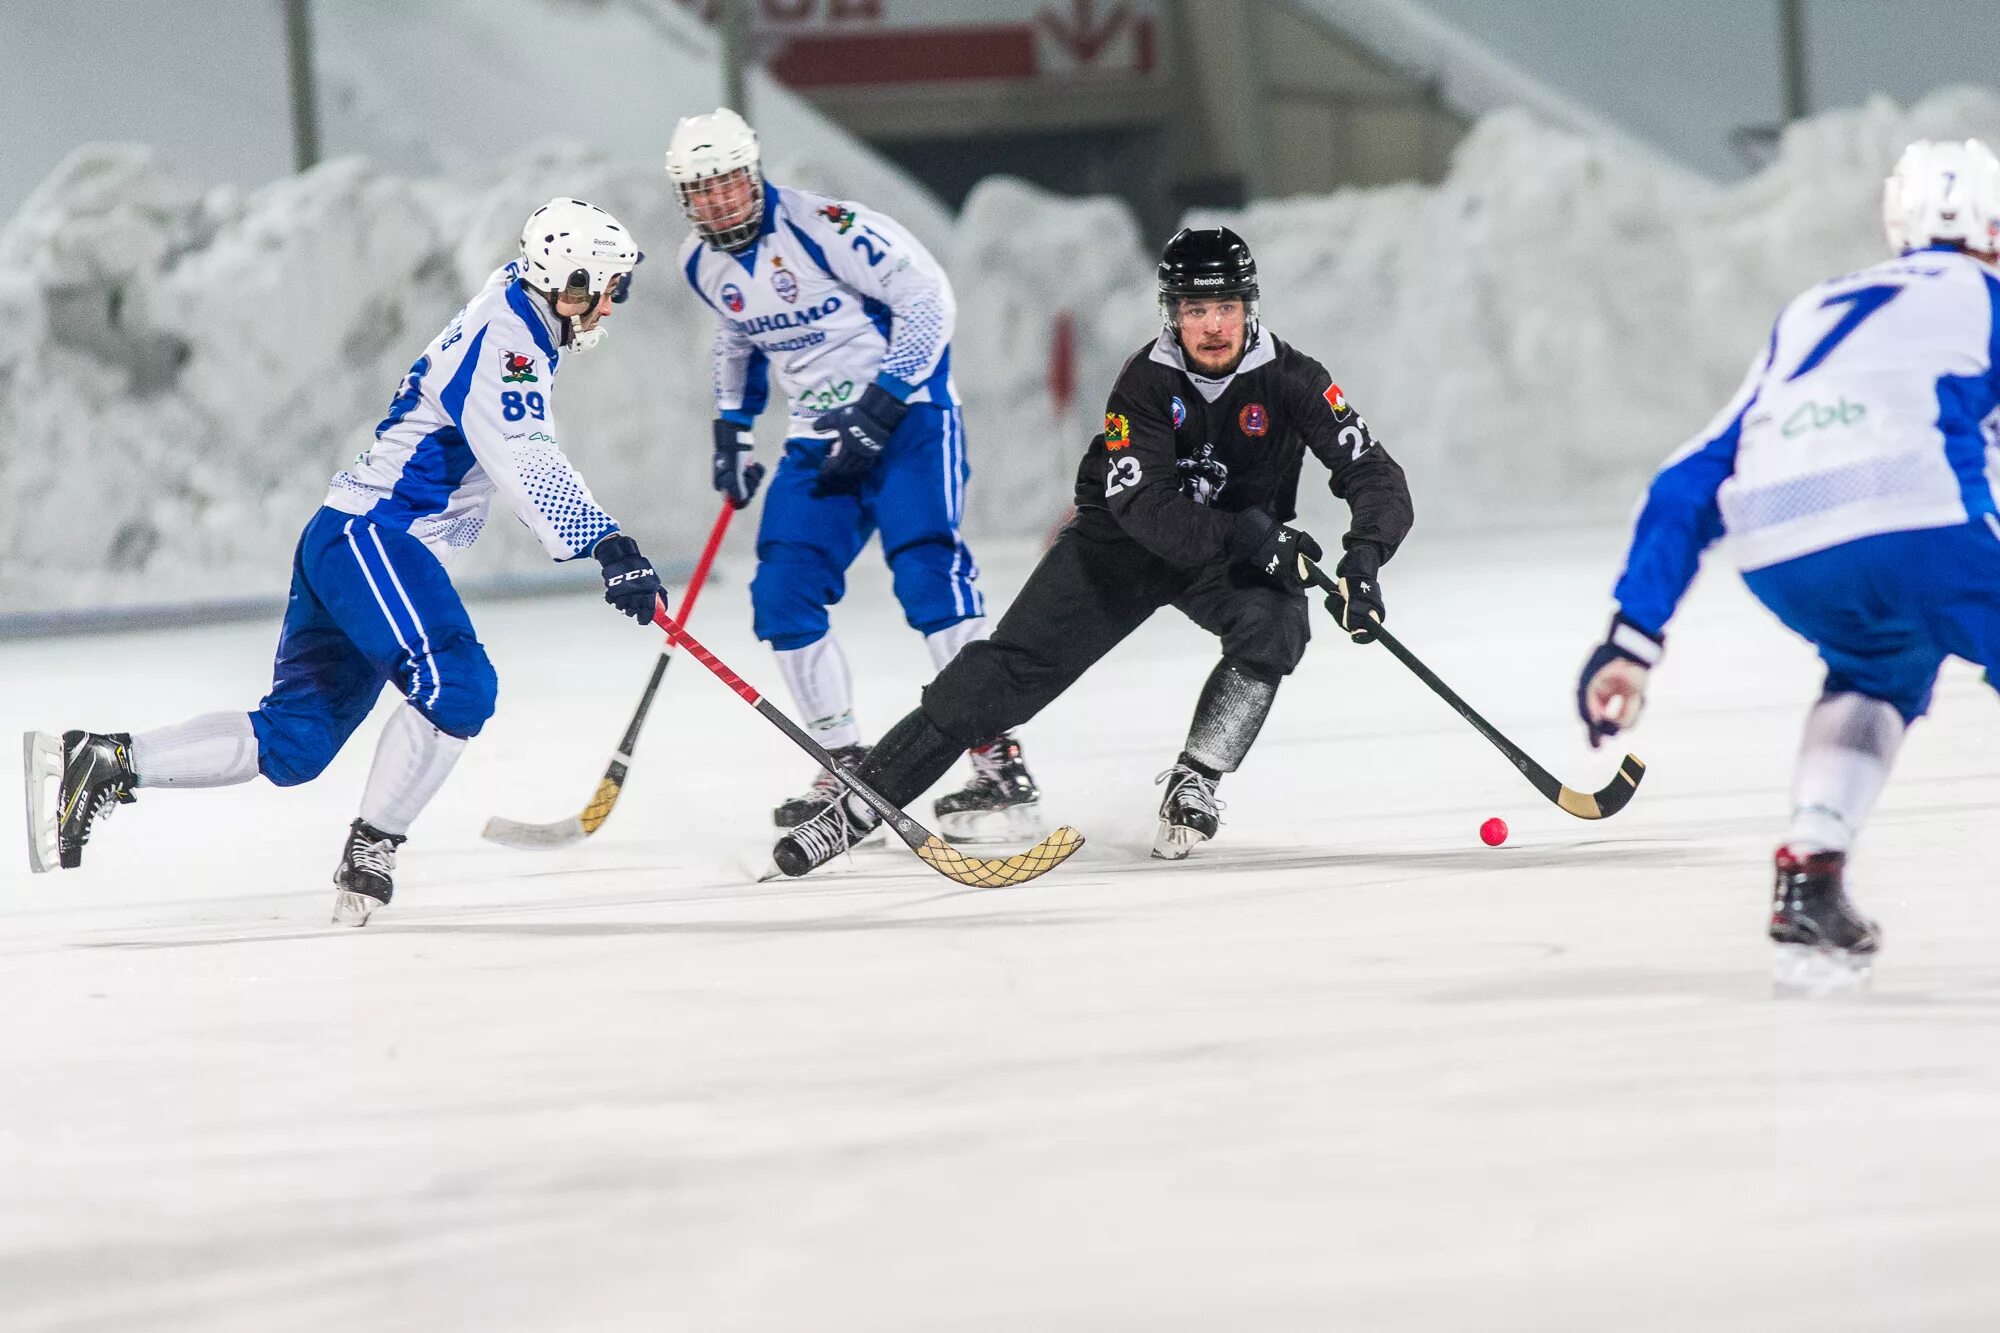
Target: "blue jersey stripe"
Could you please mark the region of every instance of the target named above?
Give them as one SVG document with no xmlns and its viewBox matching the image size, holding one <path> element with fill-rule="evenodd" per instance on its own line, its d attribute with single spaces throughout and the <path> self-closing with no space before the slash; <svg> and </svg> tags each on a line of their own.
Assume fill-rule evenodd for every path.
<svg viewBox="0 0 2000 1333">
<path fill-rule="evenodd" d="M 507 284 L 506 295 L 509 305 L 526 326 L 539 349 L 548 360 L 551 373 L 555 371 L 559 357 L 559 352 L 548 331 L 543 312 L 536 308 L 535 299 L 528 294 L 519 278 Z M 459 414 L 454 410 L 454 418 Z"/>
<path fill-rule="evenodd" d="M 471 341 L 452 378 L 439 397 L 454 421 L 429 433 L 416 444 L 390 495 L 372 506 L 367 517 L 405 531 L 413 519 L 445 511 L 454 492 L 476 464 L 476 457 L 465 439 L 460 424 L 467 395 L 477 367 L 487 330 L 483 327 Z"/>
</svg>

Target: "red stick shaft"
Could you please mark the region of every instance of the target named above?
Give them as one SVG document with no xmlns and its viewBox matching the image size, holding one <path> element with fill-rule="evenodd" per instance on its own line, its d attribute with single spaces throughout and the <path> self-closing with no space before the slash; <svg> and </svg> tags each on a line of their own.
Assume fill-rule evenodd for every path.
<svg viewBox="0 0 2000 1333">
<path fill-rule="evenodd" d="M 689 617 L 718 552 L 735 511 L 735 507 L 725 500 L 714 523 L 687 587 L 676 621 L 684 624 Z"/>
<path fill-rule="evenodd" d="M 654 622 L 664 630 L 671 641 L 685 648 L 701 663 L 748 703 L 754 706 L 760 702 L 760 694 L 688 633 L 680 624 L 656 610 Z"/>
</svg>

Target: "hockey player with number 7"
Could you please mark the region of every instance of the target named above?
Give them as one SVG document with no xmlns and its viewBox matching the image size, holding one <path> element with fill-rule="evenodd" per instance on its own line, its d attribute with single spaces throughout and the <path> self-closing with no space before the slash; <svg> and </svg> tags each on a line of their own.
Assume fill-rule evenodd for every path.
<svg viewBox="0 0 2000 1333">
<path fill-rule="evenodd" d="M 1885 185 L 1882 217 L 1894 259 L 1813 286 L 1784 307 L 1737 393 L 1706 430 L 1668 460 L 1650 486 L 1615 593 L 1618 612 L 1579 680 L 1576 702 L 1593 744 L 1637 722 L 1651 669 L 1662 661 L 1666 628 L 1708 545 L 1723 537 L 1750 591 L 1788 627 L 1814 644 L 1827 667 L 1823 692 L 1807 719 L 1794 776 L 1792 821 L 1776 854 L 1769 929 L 1781 991 L 1844 988 L 1866 980 L 1881 936 L 1845 893 L 1846 855 L 1885 784 L 1905 730 L 1928 710 L 1941 663 L 1953 655 L 2000 672 L 2000 524 L 1986 462 L 2000 393 L 2000 161 L 1977 140 L 1909 145 Z"/>
<path fill-rule="evenodd" d="M 1226 228 L 1183 230 L 1168 242 L 1158 267 L 1161 333 L 1129 359 L 1110 392 L 1103 434 L 1093 439 L 1077 470 L 1076 515 L 1045 554 L 989 640 L 969 644 L 926 689 L 920 706 L 887 733 L 859 769 L 861 780 L 898 805 L 928 789 L 977 738 L 1014 727 L 1034 716 L 1161 607 L 1171 605 L 1220 640 L 1222 655 L 1200 695 L 1184 748 L 1166 772 L 1153 855 L 1177 861 L 1218 832 L 1218 781 L 1243 763 L 1284 679 L 1301 660 L 1310 637 L 1302 558 L 1319 559 L 1321 546 L 1291 523 L 1306 454 L 1327 468 L 1330 489 L 1353 512 L 1337 571 L 1341 596 L 1327 601 L 1355 642 L 1370 642 L 1384 609 L 1377 576 L 1412 526 L 1412 504 L 1404 474 L 1320 363 L 1260 327 L 1256 265 L 1245 242 Z M 840 854 L 874 826 L 874 813 L 851 798 L 826 803 L 774 847 L 774 861 L 785 874 L 802 875 Z"/>
<path fill-rule="evenodd" d="M 559 363 L 596 343 L 640 256 L 634 239 L 611 215 L 582 201 L 556 198 L 530 216 L 522 231 L 519 257 L 497 270 L 412 365 L 366 453 L 338 475 L 298 542 L 270 691 L 255 711 L 214 713 L 140 733 L 27 733 L 26 756 L 31 869 L 76 868 L 97 825 L 141 788 L 225 786 L 262 776 L 283 787 L 318 777 L 370 711 L 384 684 L 393 681 L 404 700 L 385 727 L 335 875 L 334 923 L 359 927 L 392 898 L 395 852 L 496 705 L 497 677 L 447 572 L 448 562 L 478 537 L 498 493 L 558 562 L 594 556 L 601 565 L 607 603 L 649 626 L 663 594 L 652 565 L 593 497 L 560 448 L 551 400 Z"/>
<path fill-rule="evenodd" d="M 785 449 L 765 499 L 750 590 L 756 637 L 769 643 L 807 729 L 838 763 L 853 764 L 867 752 L 855 714 L 849 664 L 830 626 L 828 608 L 844 595 L 846 571 L 876 532 L 908 624 L 922 635 L 934 665 L 941 668 L 988 629 L 977 567 L 958 531 L 969 473 L 964 428 L 950 369 L 955 300 L 942 268 L 908 231 L 876 210 L 764 181 L 757 135 L 734 111 L 722 109 L 678 122 L 668 148 L 666 169 L 692 230 L 679 255 L 685 278 L 715 316 L 713 485 L 739 508 L 751 503 L 765 470 L 751 461 L 751 425 L 767 404 L 773 377 L 789 401 Z M 973 780 L 935 803 L 942 833 L 957 842 L 1040 836 L 1039 794 L 1013 735 L 997 730 L 972 746 Z M 783 801 L 773 811 L 778 829 L 793 827 L 840 787 L 824 768 L 804 795 Z"/>
</svg>

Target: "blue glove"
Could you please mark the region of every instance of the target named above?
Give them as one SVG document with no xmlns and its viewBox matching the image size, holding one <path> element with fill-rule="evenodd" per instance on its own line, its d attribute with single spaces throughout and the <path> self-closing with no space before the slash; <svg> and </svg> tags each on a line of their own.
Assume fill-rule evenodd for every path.
<svg viewBox="0 0 2000 1333">
<path fill-rule="evenodd" d="M 820 415 L 813 424 L 815 430 L 835 432 L 835 436 L 818 469 L 817 490 L 823 494 L 856 492 L 908 412 L 908 406 L 878 385 L 870 383 L 857 402 Z"/>
<path fill-rule="evenodd" d="M 753 443 L 750 428 L 722 418 L 714 420 L 713 489 L 727 495 L 733 508 L 740 511 L 750 504 L 765 474 L 764 466 L 754 462 L 744 468 L 741 456 L 751 450 Z"/>
<path fill-rule="evenodd" d="M 1596 648 L 1581 672 L 1577 692 L 1577 708 L 1594 749 L 1603 739 L 1635 724 L 1643 707 L 1648 673 L 1664 654 L 1663 638 L 1619 614 L 1614 614 L 1604 642 Z"/>
<path fill-rule="evenodd" d="M 657 607 L 664 609 L 666 597 L 660 581 L 650 561 L 643 556 L 635 540 L 619 532 L 613 532 L 598 542 L 593 553 L 600 563 L 606 588 L 605 600 L 618 610 L 643 624 L 651 624 Z"/>
</svg>

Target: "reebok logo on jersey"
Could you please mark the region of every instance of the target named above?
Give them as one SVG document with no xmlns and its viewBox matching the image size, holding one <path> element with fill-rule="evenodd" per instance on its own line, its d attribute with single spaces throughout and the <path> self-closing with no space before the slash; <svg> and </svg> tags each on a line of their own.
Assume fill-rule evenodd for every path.
<svg viewBox="0 0 2000 1333">
<path fill-rule="evenodd" d="M 1333 413 L 1337 416 L 1348 411 L 1349 406 L 1340 387 L 1336 384 L 1330 384 L 1323 395 Z"/>
<path fill-rule="evenodd" d="M 511 351 L 502 351 L 503 373 L 500 380 L 504 383 L 529 383 L 538 382 L 533 358 Z"/>
<path fill-rule="evenodd" d="M 1129 447 L 1130 443 L 1129 421 L 1126 415 L 1114 413 L 1106 413 L 1104 425 L 1104 436 L 1107 450 L 1117 450 Z"/>
</svg>

